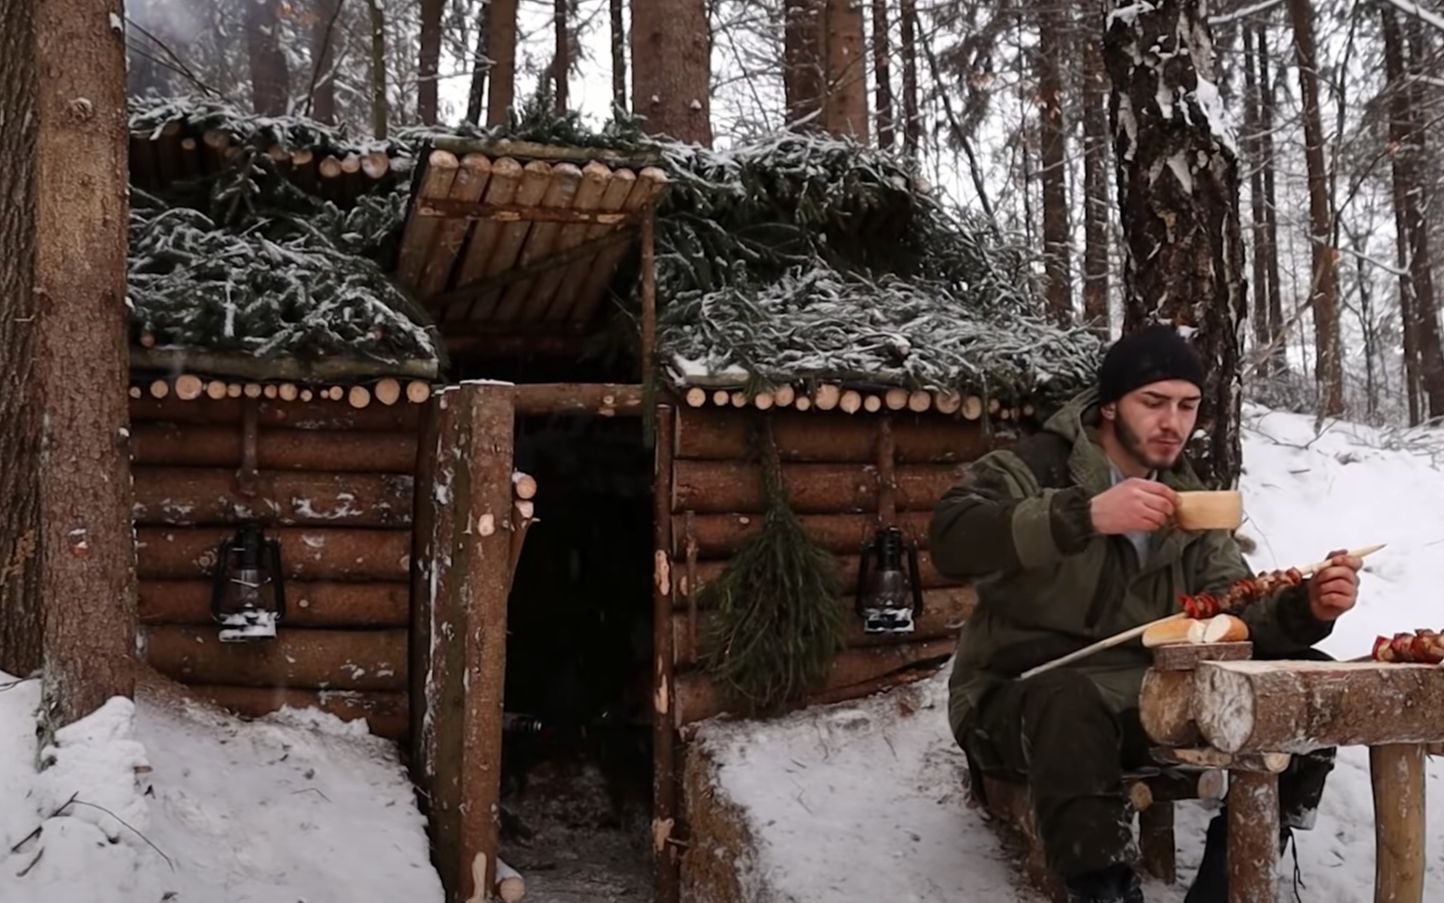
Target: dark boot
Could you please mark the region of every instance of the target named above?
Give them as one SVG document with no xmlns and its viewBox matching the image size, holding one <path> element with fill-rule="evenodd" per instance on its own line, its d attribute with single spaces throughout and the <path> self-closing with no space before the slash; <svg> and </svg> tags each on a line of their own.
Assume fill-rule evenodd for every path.
<svg viewBox="0 0 1444 903">
<path fill-rule="evenodd" d="M 1203 857 L 1194 880 L 1185 898 L 1185 903 L 1227 903 L 1228 876 L 1226 855 L 1227 837 L 1227 826 L 1226 815 L 1218 814 L 1210 821 L 1207 831 Z"/>
<path fill-rule="evenodd" d="M 1145 903 L 1138 876 L 1128 865 L 1119 863 L 1069 879 L 1065 883 L 1067 894 L 1067 903 Z"/>
</svg>

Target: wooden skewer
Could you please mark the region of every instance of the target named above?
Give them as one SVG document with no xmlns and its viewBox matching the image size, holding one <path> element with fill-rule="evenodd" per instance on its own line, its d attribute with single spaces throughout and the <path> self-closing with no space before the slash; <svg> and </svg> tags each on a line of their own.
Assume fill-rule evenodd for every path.
<svg viewBox="0 0 1444 903">
<path fill-rule="evenodd" d="M 1019 675 L 1019 679 L 1026 679 L 1032 676 L 1049 671 L 1089 656 L 1097 652 L 1120 645 L 1140 636 L 1155 626 L 1187 618 L 1187 612 L 1179 612 L 1135 627 L 1087 646 L 1074 652 L 1028 670 Z M 1347 551 L 1346 556 L 1362 558 L 1372 554 L 1384 548 L 1386 544 L 1378 544 Z M 1327 559 L 1298 569 L 1305 578 L 1330 565 L 1330 560 Z"/>
</svg>

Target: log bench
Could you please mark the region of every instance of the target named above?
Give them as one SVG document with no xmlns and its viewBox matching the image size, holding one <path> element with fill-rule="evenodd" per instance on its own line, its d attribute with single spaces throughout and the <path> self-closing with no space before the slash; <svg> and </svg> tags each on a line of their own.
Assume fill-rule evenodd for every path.
<svg viewBox="0 0 1444 903">
<path fill-rule="evenodd" d="M 1176 851 L 1174 831 L 1174 803 L 1183 800 L 1219 800 L 1224 793 L 1224 773 L 1219 769 L 1184 765 L 1168 766 L 1124 773 L 1123 785 L 1130 809 L 1137 814 L 1139 858 L 1143 871 L 1170 885 L 1176 880 Z M 1037 831 L 1031 796 L 1025 782 L 998 776 L 983 776 L 983 794 L 989 814 L 1007 827 L 1022 848 L 1024 870 L 1030 884 L 1042 894 L 1060 903 L 1067 898 L 1061 882 L 1047 867 L 1042 843 Z"/>
</svg>

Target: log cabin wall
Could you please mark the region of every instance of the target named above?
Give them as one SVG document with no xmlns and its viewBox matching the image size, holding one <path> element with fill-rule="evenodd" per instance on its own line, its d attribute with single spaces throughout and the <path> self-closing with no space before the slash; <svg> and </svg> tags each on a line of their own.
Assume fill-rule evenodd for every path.
<svg viewBox="0 0 1444 903">
<path fill-rule="evenodd" d="M 217 392 L 183 401 L 176 393 L 131 395 L 131 433 L 142 647 L 151 666 L 240 714 L 255 716 L 286 706 L 315 706 L 347 719 L 365 717 L 374 734 L 403 741 L 408 732 L 408 635 L 412 546 L 413 494 L 425 383 L 415 383 L 408 393 L 381 388 L 378 402 L 357 408 L 339 391 L 290 387 L 290 402 L 267 392 Z M 245 521 L 256 521 L 281 542 L 287 610 L 274 640 L 221 644 L 210 613 L 211 581 L 218 543 Z"/>
<path fill-rule="evenodd" d="M 715 403 L 710 392 L 700 404 L 695 394 L 676 410 L 670 470 L 670 549 L 676 591 L 671 620 L 676 693 L 675 722 L 678 727 L 724 712 L 725 702 L 697 666 L 710 612 L 697 609 L 697 592 L 724 571 L 730 558 L 759 527 L 765 506 L 760 467 L 748 443 L 753 417 L 769 417 L 778 447 L 784 487 L 805 528 L 836 557 L 846 606 L 851 614 L 862 547 L 884 518 L 895 524 L 918 545 L 924 612 L 911 635 L 867 635 L 855 616 L 844 622 L 844 644 L 825 687 L 811 702 L 833 702 L 865 695 L 896 679 L 899 671 L 952 655 L 959 629 L 977 600 L 972 587 L 943 577 L 932 566 L 927 549 L 927 527 L 933 506 L 958 479 L 964 465 L 990 450 L 1010 444 L 1026 424 L 1020 408 L 990 422 L 930 408 L 922 411 L 878 405 L 879 411 L 771 409 L 760 413 L 751 402 L 740 406 L 724 392 Z"/>
</svg>

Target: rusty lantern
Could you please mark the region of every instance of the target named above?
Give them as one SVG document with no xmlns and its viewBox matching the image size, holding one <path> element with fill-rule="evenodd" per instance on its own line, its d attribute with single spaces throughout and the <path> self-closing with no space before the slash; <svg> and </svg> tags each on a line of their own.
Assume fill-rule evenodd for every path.
<svg viewBox="0 0 1444 903">
<path fill-rule="evenodd" d="M 247 642 L 274 638 L 277 625 L 284 615 L 285 605 L 280 546 L 278 539 L 265 537 L 257 524 L 246 524 L 222 542 L 217 551 L 212 598 L 212 616 L 221 627 L 219 639 L 223 642 Z"/>
</svg>

